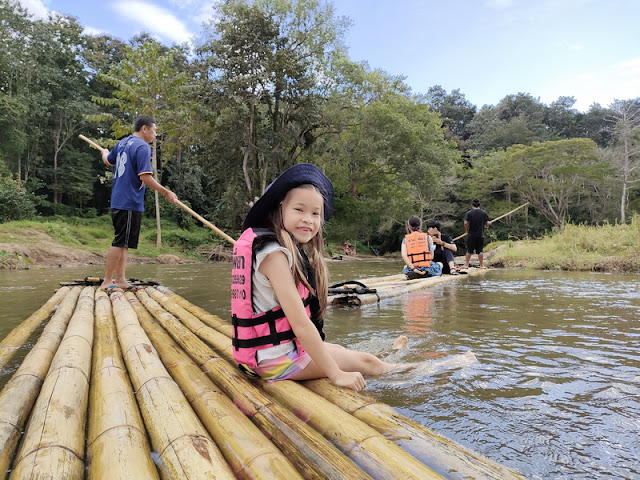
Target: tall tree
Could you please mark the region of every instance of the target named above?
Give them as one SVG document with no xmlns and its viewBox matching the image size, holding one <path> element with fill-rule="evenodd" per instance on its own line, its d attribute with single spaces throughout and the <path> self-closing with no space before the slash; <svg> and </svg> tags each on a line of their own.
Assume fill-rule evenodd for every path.
<svg viewBox="0 0 640 480">
<path fill-rule="evenodd" d="M 608 165 L 598 157 L 595 143 L 587 138 L 543 142 L 534 142 L 531 146 L 515 145 L 507 149 L 503 173 L 508 189 L 530 203 L 534 208 L 540 212 L 555 226 L 561 226 L 568 218 L 571 209 L 578 206 L 582 197 L 590 195 L 595 184 L 608 174 Z"/>
<path fill-rule="evenodd" d="M 108 74 L 97 74 L 100 78 L 116 87 L 112 97 L 93 97 L 94 101 L 104 106 L 117 106 L 124 115 L 116 118 L 112 113 L 105 113 L 88 117 L 95 121 L 111 120 L 113 133 L 118 138 L 130 133 L 133 120 L 140 114 L 150 114 L 158 123 L 159 136 L 166 129 L 172 128 L 171 121 L 176 118 L 175 111 L 182 112 L 187 98 L 184 91 L 188 84 L 189 78 L 186 72 L 179 71 L 176 67 L 176 50 L 168 50 L 156 42 L 145 42 L 137 48 L 129 47 L 127 50 L 126 59 L 111 69 Z M 155 191 L 155 204 L 157 233 L 156 246 L 160 247 L 162 243 L 159 200 L 158 192 Z M 155 138 L 152 147 L 152 163 L 154 176 L 158 178 L 157 165 L 157 141 Z"/>
<path fill-rule="evenodd" d="M 617 172 L 621 181 L 620 216 L 621 223 L 626 223 L 626 211 L 629 200 L 629 186 L 640 181 L 640 98 L 633 100 L 616 100 L 610 107 L 612 113 L 609 119 L 614 125 L 613 134 L 616 140 L 615 150 L 617 162 Z"/>
</svg>

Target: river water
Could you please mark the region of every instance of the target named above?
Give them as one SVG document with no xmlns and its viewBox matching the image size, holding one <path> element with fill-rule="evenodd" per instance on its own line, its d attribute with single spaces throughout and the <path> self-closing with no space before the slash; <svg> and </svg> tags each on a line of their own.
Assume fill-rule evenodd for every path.
<svg viewBox="0 0 640 480">
<path fill-rule="evenodd" d="M 510 270 L 492 270 L 478 276 L 467 277 L 356 309 L 331 309 L 325 318 L 328 340 L 385 356 L 391 361 L 416 362 L 417 367 L 407 372 L 369 380 L 366 392 L 397 408 L 402 414 L 533 479 L 563 478 L 576 479 L 640 479 L 640 275 Z M 102 273 L 100 268 L 0 271 L 0 334 L 1 338 L 49 299 L 59 282 Z M 187 299 L 224 318 L 229 317 L 229 264 L 197 265 L 142 265 L 129 268 L 129 275 L 159 281 Z M 330 263 L 331 281 L 336 281 L 397 273 L 402 265 L 391 261 L 354 261 Z M 400 333 L 410 337 L 408 350 L 389 353 L 391 343 Z M 19 364 L 20 356 L 5 368 L 3 384 Z"/>
</svg>

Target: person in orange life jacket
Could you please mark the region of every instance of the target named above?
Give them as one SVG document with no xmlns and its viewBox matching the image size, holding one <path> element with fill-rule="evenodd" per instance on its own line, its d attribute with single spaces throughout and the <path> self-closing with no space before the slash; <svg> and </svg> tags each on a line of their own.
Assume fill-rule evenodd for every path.
<svg viewBox="0 0 640 480">
<path fill-rule="evenodd" d="M 363 375 L 381 375 L 394 369 L 398 365 L 386 363 L 368 353 L 352 351 L 338 345 L 324 342 L 321 319 L 327 305 L 328 279 L 324 257 L 323 224 L 330 217 L 334 202 L 334 189 L 328 178 L 312 164 L 299 164 L 291 167 L 274 180 L 251 208 L 242 225 L 243 233 L 235 244 L 232 277 L 232 294 L 233 354 L 241 369 L 246 373 L 257 375 L 270 382 L 287 379 L 302 380 L 328 377 L 331 383 L 358 391 L 367 386 Z M 308 304 L 309 292 L 315 300 L 315 308 Z M 398 339 L 406 344 L 405 336 Z"/>
<path fill-rule="evenodd" d="M 158 191 L 170 202 L 176 204 L 178 199 L 175 193 L 170 191 L 155 180 L 151 165 L 151 148 L 149 144 L 156 138 L 156 121 L 148 115 L 140 115 L 134 122 L 134 133 L 121 140 L 111 151 L 103 150 L 102 159 L 106 165 L 114 167 L 114 177 L 110 207 L 115 234 L 114 239 L 107 255 L 104 279 L 99 289 L 106 291 L 120 291 L 132 289 L 125 274 L 129 248 L 137 249 L 142 216 L 144 209 L 144 196 L 146 187 Z"/>
<path fill-rule="evenodd" d="M 433 261 L 442 263 L 442 273 L 456 275 L 460 272 L 456 271 L 453 253 L 457 251 L 457 247 L 450 236 L 441 232 L 441 223 L 436 220 L 431 220 L 427 222 L 427 233 L 432 239 L 435 245 L 435 249 L 433 253 Z"/>
<path fill-rule="evenodd" d="M 416 216 L 412 216 L 407 222 L 407 234 L 402 241 L 401 250 L 402 257 L 406 265 L 402 272 L 411 279 L 415 278 L 437 276 L 442 274 L 442 263 L 432 261 L 435 248 L 433 241 L 427 233 L 422 232 L 422 222 L 420 218 Z"/>
</svg>

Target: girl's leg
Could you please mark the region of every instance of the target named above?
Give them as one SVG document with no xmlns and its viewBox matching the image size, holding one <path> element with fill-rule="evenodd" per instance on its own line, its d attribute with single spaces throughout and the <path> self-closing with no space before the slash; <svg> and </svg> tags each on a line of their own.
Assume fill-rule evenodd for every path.
<svg viewBox="0 0 640 480">
<path fill-rule="evenodd" d="M 325 345 L 341 370 L 353 372 L 357 371 L 364 375 L 377 376 L 387 373 L 396 368 L 399 365 L 386 363 L 370 353 L 349 350 L 337 344 L 325 343 Z M 321 378 L 326 376 L 320 367 L 312 360 L 310 364 L 296 376 L 292 378 L 295 380 L 303 380 Z"/>
</svg>

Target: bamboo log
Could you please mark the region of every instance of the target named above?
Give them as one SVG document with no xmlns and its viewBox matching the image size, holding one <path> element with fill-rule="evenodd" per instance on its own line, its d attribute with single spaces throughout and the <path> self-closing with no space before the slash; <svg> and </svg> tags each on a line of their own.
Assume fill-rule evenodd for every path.
<svg viewBox="0 0 640 480">
<path fill-rule="evenodd" d="M 256 424 L 287 457 L 304 477 L 310 479 L 372 479 L 368 475 L 342 454 L 321 435 L 290 412 L 266 396 L 256 387 L 236 368 L 221 358 L 201 340 L 171 314 L 161 308 L 159 304 L 148 295 L 147 291 L 160 298 L 165 296 L 149 287 L 135 292 L 139 300 L 188 354 L 231 399 L 236 406 Z"/>
<path fill-rule="evenodd" d="M 115 292 L 111 297 L 118 335 L 123 354 L 151 442 L 160 459 L 161 467 L 160 471 L 163 478 L 184 479 L 231 479 L 235 478 L 215 444 L 209 436 L 178 386 L 165 369 L 149 339 L 140 325 L 134 311 L 122 293 Z"/>
<path fill-rule="evenodd" d="M 70 291 L 70 287 L 63 287 L 58 290 L 47 302 L 19 325 L 12 330 L 0 343 L 0 370 L 4 367 L 17 351 L 27 340 L 30 336 L 49 316 L 54 309 L 60 302 Z"/>
<path fill-rule="evenodd" d="M 103 291 L 97 290 L 95 296 L 95 332 L 89 404 L 89 422 L 87 443 L 88 457 L 88 479 L 117 479 L 122 480 L 159 479 L 156 467 L 152 460 L 145 428 L 133 393 L 131 384 L 123 361 L 108 295 Z"/>
<path fill-rule="evenodd" d="M 430 469 L 367 425 L 295 382 L 285 381 L 270 383 L 259 381 L 261 387 L 321 433 L 367 472 L 376 478 L 392 479 L 401 478 L 424 479 L 441 477 Z M 152 297 L 180 319 L 184 323 L 194 324 L 201 323 L 195 316 L 155 289 L 149 289 Z M 225 351 L 230 344 L 230 338 L 225 336 L 222 344 L 213 345 L 219 351 Z"/>
<path fill-rule="evenodd" d="M 69 322 L 66 332 L 54 357 L 31 415 L 11 473 L 11 479 L 34 478 L 42 479 L 83 478 L 85 469 L 84 461 L 85 451 L 85 422 L 87 406 L 93 336 L 93 321 L 94 291 L 93 287 L 86 287 L 82 290 L 74 313 Z"/>
<path fill-rule="evenodd" d="M 332 385 L 327 379 L 320 379 L 300 382 L 306 387 L 366 423 L 398 444 L 418 459 L 449 479 L 463 480 L 467 479 L 488 480 L 492 479 L 513 480 L 525 478 L 515 472 L 442 436 L 430 429 L 401 415 L 391 407 L 365 395 Z"/>
<path fill-rule="evenodd" d="M 414 456 L 447 478 L 458 479 L 523 479 L 520 475 L 495 462 L 436 433 L 426 427 L 399 414 L 390 406 L 380 403 L 371 398 L 351 390 L 334 386 L 326 379 L 310 380 L 300 383 L 312 390 L 343 410 L 355 416 L 407 450 Z M 181 306 L 212 326 L 218 323 L 229 324 L 218 317 L 195 305 L 165 287 L 161 287 L 160 290 Z"/>
<path fill-rule="evenodd" d="M 173 339 L 147 311 L 132 293 L 126 293 L 127 299 L 136 312 L 141 325 L 150 338 L 162 361 L 187 398 L 225 457 L 236 477 L 242 479 L 271 480 L 275 478 L 284 478 L 293 480 L 302 478 L 289 461 L 207 376 L 177 344 Z"/>
<path fill-rule="evenodd" d="M 0 393 L 0 472 L 6 472 L 23 431 L 26 420 L 37 397 L 50 365 L 63 337 L 81 291 L 80 287 L 66 290 L 67 294 L 62 300 L 59 307 L 43 331 L 40 337 L 34 346 L 24 359 L 21 365 Z"/>
</svg>

